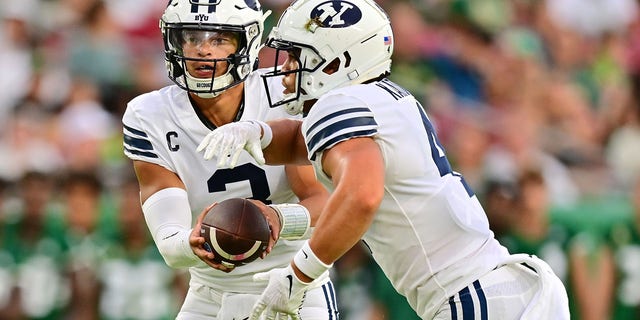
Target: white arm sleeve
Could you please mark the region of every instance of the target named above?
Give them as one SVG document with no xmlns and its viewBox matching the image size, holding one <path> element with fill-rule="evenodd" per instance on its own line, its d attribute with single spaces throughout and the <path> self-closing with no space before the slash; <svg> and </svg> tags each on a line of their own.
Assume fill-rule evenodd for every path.
<svg viewBox="0 0 640 320">
<path fill-rule="evenodd" d="M 186 191 L 184 189 L 172 187 L 160 190 L 149 197 L 144 203 L 142 207 L 146 222 L 154 241 L 165 261 L 167 265 L 173 268 L 182 268 L 194 266 L 201 260 L 193 253 L 189 243 L 189 238 L 192 227 L 192 215 Z"/>
</svg>

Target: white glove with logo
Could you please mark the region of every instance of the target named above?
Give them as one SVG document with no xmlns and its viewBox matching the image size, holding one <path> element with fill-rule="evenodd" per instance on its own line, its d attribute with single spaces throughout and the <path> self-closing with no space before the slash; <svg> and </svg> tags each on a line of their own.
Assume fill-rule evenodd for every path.
<svg viewBox="0 0 640 320">
<path fill-rule="evenodd" d="M 285 268 L 279 268 L 273 269 L 267 272 L 258 273 L 253 276 L 253 281 L 268 281 L 267 286 L 259 299 L 254 306 L 249 320 L 259 320 L 264 313 L 265 320 L 284 319 L 300 320 L 299 311 L 304 299 L 307 290 L 313 282 L 307 283 L 300 281 L 294 273 L 291 264 Z"/>
<path fill-rule="evenodd" d="M 224 125 L 215 129 L 206 136 L 199 145 L 196 150 L 198 152 L 204 151 L 204 159 L 209 160 L 216 156 L 218 157 L 218 167 L 223 167 L 234 168 L 242 151 L 245 150 L 260 164 L 265 164 L 264 156 L 262 152 L 262 148 L 269 144 L 271 139 L 271 131 L 269 127 L 265 122 L 253 121 L 241 121 Z M 261 140 L 261 134 L 264 129 L 264 136 Z"/>
</svg>

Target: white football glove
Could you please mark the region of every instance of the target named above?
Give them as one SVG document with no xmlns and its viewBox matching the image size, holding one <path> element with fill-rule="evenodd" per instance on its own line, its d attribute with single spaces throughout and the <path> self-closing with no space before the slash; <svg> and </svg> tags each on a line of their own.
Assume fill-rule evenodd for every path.
<svg viewBox="0 0 640 320">
<path fill-rule="evenodd" d="M 262 152 L 261 139 L 262 128 L 259 122 L 255 121 L 238 121 L 240 122 L 231 123 L 218 127 L 207 135 L 198 146 L 196 150 L 198 152 L 204 151 L 204 159 L 209 160 L 215 156 L 218 157 L 218 167 L 222 167 L 234 168 L 242 151 L 245 150 L 261 165 L 265 164 L 264 156 Z"/>
<path fill-rule="evenodd" d="M 267 286 L 257 302 L 254 305 L 249 320 L 259 320 L 264 313 L 265 320 L 284 319 L 300 320 L 299 311 L 304 299 L 307 290 L 313 282 L 307 283 L 300 281 L 294 273 L 291 264 L 285 268 L 279 268 L 273 269 L 267 272 L 258 273 L 253 276 L 253 281 L 268 281 Z"/>
</svg>

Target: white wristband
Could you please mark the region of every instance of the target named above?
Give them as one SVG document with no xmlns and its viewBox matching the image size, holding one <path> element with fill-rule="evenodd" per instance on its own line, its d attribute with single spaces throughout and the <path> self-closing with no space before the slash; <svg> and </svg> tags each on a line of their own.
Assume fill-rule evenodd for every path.
<svg viewBox="0 0 640 320">
<path fill-rule="evenodd" d="M 262 135 L 260 140 L 261 144 L 261 148 L 264 149 L 271 143 L 273 137 L 273 133 L 271 127 L 266 123 L 262 121 L 256 120 L 250 120 L 250 121 L 259 125 L 262 129 Z"/>
<path fill-rule="evenodd" d="M 311 249 L 309 245 L 308 239 L 304 244 L 302 248 L 296 253 L 293 260 L 297 268 L 303 273 L 307 276 L 315 280 L 323 274 L 327 270 L 332 267 L 333 263 L 329 264 L 326 264 L 319 259 Z"/>
<path fill-rule="evenodd" d="M 308 211 L 304 206 L 297 204 L 277 204 L 273 205 L 268 205 L 277 212 L 281 223 L 280 238 L 287 240 L 297 240 L 302 238 L 306 235 L 310 228 L 310 215 Z"/>
</svg>

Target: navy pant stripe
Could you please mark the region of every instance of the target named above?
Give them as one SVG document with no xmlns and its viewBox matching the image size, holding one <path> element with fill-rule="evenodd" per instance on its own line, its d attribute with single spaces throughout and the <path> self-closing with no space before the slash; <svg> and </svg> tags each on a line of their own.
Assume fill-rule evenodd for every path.
<svg viewBox="0 0 640 320">
<path fill-rule="evenodd" d="M 331 282 L 329 282 L 321 286 L 324 294 L 327 306 L 327 310 L 329 318 L 329 320 L 339 320 L 339 312 L 337 307 L 335 294 L 333 286 Z"/>
<path fill-rule="evenodd" d="M 456 305 L 454 301 L 454 296 L 453 296 L 449 298 L 449 305 L 451 309 L 451 312 L 452 320 L 457 320 L 457 310 Z"/>
<path fill-rule="evenodd" d="M 333 305 L 333 311 L 335 315 L 335 318 L 338 320 L 340 319 L 338 306 L 336 300 L 336 295 L 334 287 L 332 282 L 329 282 L 328 284 L 331 294 L 332 301 Z"/>
<path fill-rule="evenodd" d="M 336 301 L 336 296 L 334 288 L 332 282 L 328 282 L 327 285 L 328 286 L 331 297 L 331 301 L 333 306 L 333 311 L 336 315 L 336 319 L 338 319 L 339 318 L 338 313 L 338 307 Z"/>
<path fill-rule="evenodd" d="M 456 296 L 459 298 L 462 309 L 462 320 L 475 320 L 476 318 L 474 303 L 470 286 L 468 286 L 459 291 L 456 295 L 450 297 L 448 301 L 451 313 L 451 320 L 458 320 L 458 315 L 456 303 Z M 478 279 L 473 282 L 473 291 L 477 295 L 479 310 L 479 320 L 488 320 L 488 306 L 486 296 Z"/>
<path fill-rule="evenodd" d="M 325 302 L 326 300 L 328 314 L 329 318 L 327 319 L 331 320 L 333 319 L 333 315 L 332 308 L 331 300 L 329 296 L 329 292 L 328 291 L 326 283 L 325 285 L 322 285 L 322 289 L 325 297 Z"/>
<path fill-rule="evenodd" d="M 478 296 L 480 308 L 480 312 L 481 320 L 488 320 L 487 300 L 483 290 L 478 280 L 477 280 L 473 282 L 474 287 Z"/>
</svg>

